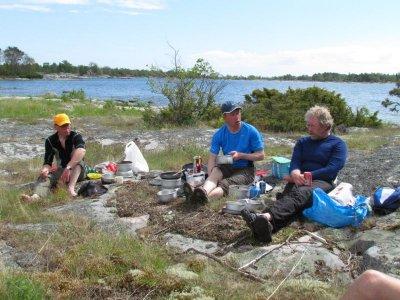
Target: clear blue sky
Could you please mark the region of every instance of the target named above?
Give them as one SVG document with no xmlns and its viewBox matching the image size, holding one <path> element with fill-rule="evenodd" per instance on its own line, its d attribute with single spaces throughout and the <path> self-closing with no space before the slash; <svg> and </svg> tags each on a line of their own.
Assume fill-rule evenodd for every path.
<svg viewBox="0 0 400 300">
<path fill-rule="evenodd" d="M 357 73 L 366 72 L 400 73 L 400 0 L 283 0 L 279 1 L 259 0 L 78 0 L 0 0 L 0 48 L 4 50 L 7 46 L 17 46 L 40 63 L 67 60 L 75 65 L 95 62 L 100 66 L 142 68 L 153 65 L 164 68 L 170 67 L 172 51 L 168 46 L 168 42 L 180 51 L 182 65 L 190 67 L 198 57 L 202 57 L 211 63 L 215 70 L 222 74 L 262 75 L 267 76 L 291 73 L 296 75 L 323 72 Z"/>
</svg>

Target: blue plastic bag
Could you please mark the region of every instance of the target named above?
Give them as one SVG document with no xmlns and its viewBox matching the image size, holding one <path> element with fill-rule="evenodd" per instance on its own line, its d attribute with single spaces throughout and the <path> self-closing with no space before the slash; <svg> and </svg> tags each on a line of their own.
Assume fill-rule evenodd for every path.
<svg viewBox="0 0 400 300">
<path fill-rule="evenodd" d="M 304 216 L 315 221 L 335 228 L 339 228 L 351 225 L 355 227 L 359 226 L 369 213 L 369 209 L 366 197 L 358 195 L 354 206 L 344 206 L 332 199 L 320 188 L 313 189 L 313 206 L 303 211 Z"/>
<path fill-rule="evenodd" d="M 396 210 L 400 207 L 400 186 L 395 189 L 394 189 L 387 187 L 379 187 L 374 193 L 373 197 L 374 203 L 374 211 L 380 214 L 388 214 Z"/>
</svg>

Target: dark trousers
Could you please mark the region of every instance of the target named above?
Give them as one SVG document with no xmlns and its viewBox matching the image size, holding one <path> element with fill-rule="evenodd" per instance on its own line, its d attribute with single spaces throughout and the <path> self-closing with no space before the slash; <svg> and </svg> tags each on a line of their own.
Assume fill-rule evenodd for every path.
<svg viewBox="0 0 400 300">
<path fill-rule="evenodd" d="M 317 187 L 320 188 L 326 192 L 328 192 L 334 188 L 332 183 L 320 180 L 315 180 L 312 182 L 312 186 L 297 186 L 293 183 L 289 183 L 285 186 L 284 190 L 279 198 L 270 209 L 265 210 L 270 213 L 272 217 L 273 232 L 276 232 L 290 223 L 301 214 L 303 210 L 312 206 L 312 190 Z"/>
</svg>

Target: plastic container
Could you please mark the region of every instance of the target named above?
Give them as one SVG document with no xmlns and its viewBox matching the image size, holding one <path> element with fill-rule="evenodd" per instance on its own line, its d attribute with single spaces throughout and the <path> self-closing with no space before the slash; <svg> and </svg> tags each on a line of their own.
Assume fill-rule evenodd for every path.
<svg viewBox="0 0 400 300">
<path fill-rule="evenodd" d="M 272 157 L 272 175 L 277 178 L 279 179 L 283 179 L 284 176 L 289 175 L 289 171 L 290 165 L 291 160 L 284 157 L 274 156 L 276 157 Z"/>
</svg>

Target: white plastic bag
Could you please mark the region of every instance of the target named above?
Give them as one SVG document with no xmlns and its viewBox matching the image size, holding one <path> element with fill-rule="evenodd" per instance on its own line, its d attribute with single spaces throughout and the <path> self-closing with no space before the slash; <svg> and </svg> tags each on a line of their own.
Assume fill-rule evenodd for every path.
<svg viewBox="0 0 400 300">
<path fill-rule="evenodd" d="M 329 196 L 340 204 L 345 206 L 348 205 L 354 205 L 356 201 L 356 199 L 353 195 L 352 191 L 353 187 L 350 183 L 342 182 L 335 189 L 328 193 Z"/>
<path fill-rule="evenodd" d="M 147 162 L 143 156 L 140 150 L 135 143 L 135 142 L 131 141 L 126 145 L 125 150 L 125 161 L 131 161 L 132 170 L 134 173 L 143 172 L 149 172 L 149 168 Z"/>
</svg>

